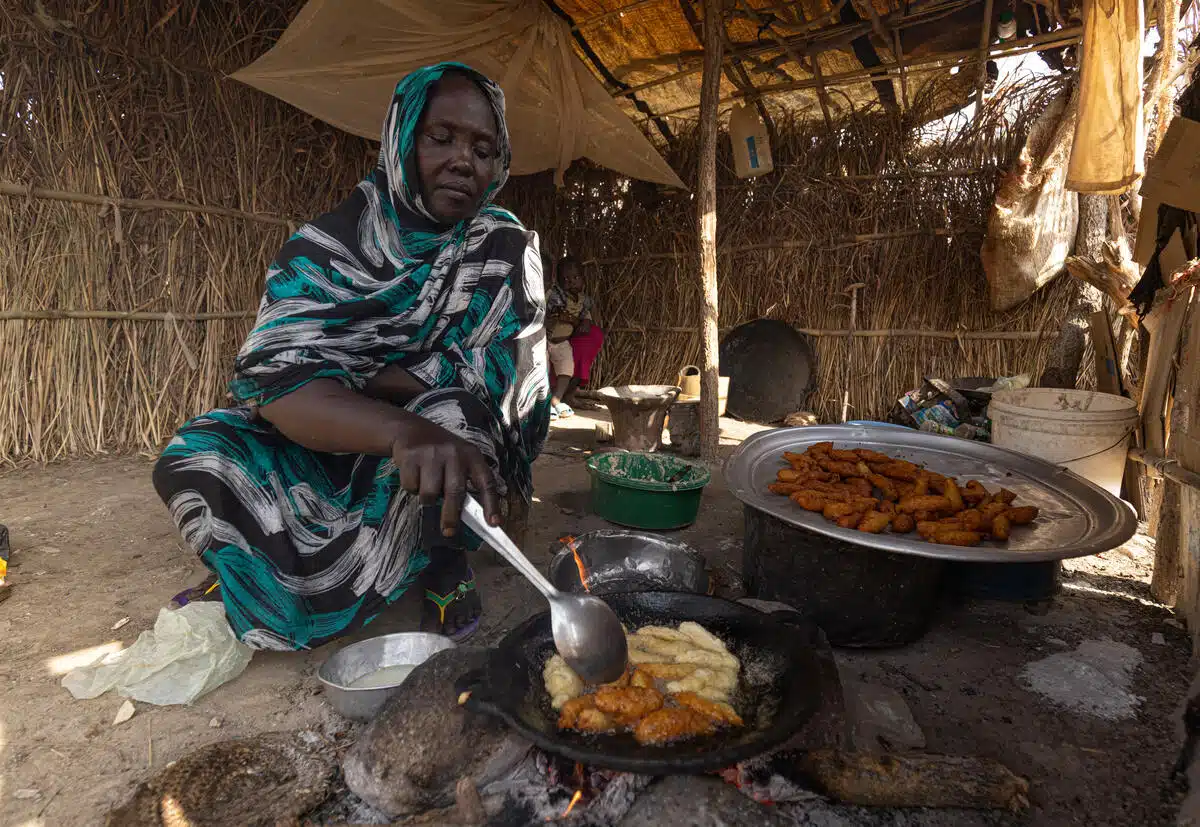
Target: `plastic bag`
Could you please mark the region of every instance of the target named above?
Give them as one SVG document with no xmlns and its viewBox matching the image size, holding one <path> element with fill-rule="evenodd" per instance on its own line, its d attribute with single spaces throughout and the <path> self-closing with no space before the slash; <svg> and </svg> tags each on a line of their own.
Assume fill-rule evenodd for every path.
<svg viewBox="0 0 1200 827">
<path fill-rule="evenodd" d="M 178 610 L 161 609 L 153 630 L 143 632 L 132 646 L 106 656 L 98 662 L 72 671 L 63 677 L 62 684 L 77 699 L 95 698 L 114 688 L 120 694 L 141 702 L 159 705 L 190 704 L 206 693 L 238 676 L 250 661 L 253 650 L 237 640 L 226 619 L 223 604 L 216 602 L 188 603 Z"/>
</svg>

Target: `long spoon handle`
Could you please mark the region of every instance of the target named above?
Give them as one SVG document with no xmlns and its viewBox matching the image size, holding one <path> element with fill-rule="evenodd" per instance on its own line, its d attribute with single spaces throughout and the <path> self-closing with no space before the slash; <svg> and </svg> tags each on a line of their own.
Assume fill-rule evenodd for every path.
<svg viewBox="0 0 1200 827">
<path fill-rule="evenodd" d="M 482 507 L 474 497 L 468 494 L 465 499 L 462 514 L 463 522 L 511 563 L 523 575 L 548 599 L 553 599 L 559 596 L 559 592 L 521 551 L 502 529 L 489 525 L 484 514 Z"/>
</svg>

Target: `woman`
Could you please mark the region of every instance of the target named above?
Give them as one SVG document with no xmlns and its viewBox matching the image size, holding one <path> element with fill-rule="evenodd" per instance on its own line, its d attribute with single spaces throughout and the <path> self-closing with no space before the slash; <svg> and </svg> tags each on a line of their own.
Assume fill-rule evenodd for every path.
<svg viewBox="0 0 1200 827">
<path fill-rule="evenodd" d="M 444 63 L 416 71 L 398 84 L 384 125 L 378 165 L 342 205 L 298 230 L 271 265 L 257 322 L 238 355 L 231 390 L 238 407 L 212 412 L 185 424 L 158 461 L 153 478 L 184 539 L 212 572 L 214 581 L 178 600 L 220 596 L 237 637 L 256 648 L 296 649 L 316 646 L 369 622 L 419 578 L 425 590 L 423 626 L 463 640 L 477 627 L 480 605 L 464 549 L 478 539 L 458 540 L 459 511 L 470 484 L 492 524 L 499 525 L 501 496 L 531 497 L 531 467 L 548 431 L 544 301 L 536 236 L 491 201 L 507 179 L 510 157 L 502 93 L 493 82 L 463 65 Z"/>
</svg>

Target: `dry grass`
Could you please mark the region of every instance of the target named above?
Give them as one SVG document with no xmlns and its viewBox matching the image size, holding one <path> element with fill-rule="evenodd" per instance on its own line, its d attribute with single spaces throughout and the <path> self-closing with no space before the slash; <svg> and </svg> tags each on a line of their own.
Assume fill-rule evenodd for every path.
<svg viewBox="0 0 1200 827">
<path fill-rule="evenodd" d="M 264 51 L 301 4 L 298 0 L 105 0 L 89 3 L 0 4 L 0 182 L 109 198 L 166 200 L 301 221 L 338 203 L 369 166 L 374 148 L 223 76 Z M 42 461 L 107 452 L 157 451 L 184 419 L 223 402 L 232 356 L 248 327 L 266 265 L 286 236 L 287 227 L 244 217 L 0 195 L 0 316 L 28 311 L 85 310 L 176 314 L 183 318 L 0 320 L 0 462 Z M 832 136 L 821 127 L 784 124 L 774 148 L 779 173 L 754 182 L 738 182 L 722 157 L 718 210 L 723 326 L 767 315 L 815 328 L 844 328 L 849 324 L 847 287 L 860 282 L 858 328 L 1055 331 L 1070 295 L 1063 284 L 1010 315 L 991 314 L 977 254 L 997 166 L 1012 158 L 1034 100 L 1004 125 L 990 112 L 978 127 L 920 146 L 910 123 L 875 115 L 850 119 Z M 583 167 L 557 193 L 546 177 L 515 182 L 503 200 L 556 247 L 610 262 L 595 268 L 596 291 L 606 326 L 647 330 L 613 333 L 597 367 L 603 381 L 668 379 L 697 356 L 694 216 L 686 194 L 655 203 L 614 175 Z M 818 340 L 820 386 L 814 406 L 824 417 L 836 418 L 846 389 L 856 415 L 879 414 L 923 373 L 990 374 L 1037 370 L 1046 357 L 1045 342 L 825 338 Z M 669 158 L 687 181 L 694 178 L 694 144 L 685 136 Z M 849 236 L 914 231 L 928 232 L 854 243 Z M 191 320 L 193 314 L 233 314 L 235 318 Z M 937 176 L 905 174 L 917 167 L 939 171 Z"/>
<path fill-rule="evenodd" d="M 0 181 L 55 190 L 123 198 L 170 200 L 303 220 L 342 199 L 367 167 L 371 146 L 223 76 L 265 50 L 300 4 L 296 2 L 106 2 L 90 4 L 44 3 L 48 16 L 72 25 L 41 22 L 26 9 L 0 4 L 0 74 Z M 250 324 L 248 318 L 197 322 L 80 320 L 0 321 L 0 461 L 46 461 L 74 455 L 136 450 L 156 452 L 183 420 L 223 401 L 232 355 Z M 287 228 L 258 221 L 168 210 L 129 209 L 0 195 L 0 311 L 71 309 L 156 311 L 180 314 L 254 311 L 266 265 L 286 237 Z"/>
<path fill-rule="evenodd" d="M 1053 89 L 1044 85 L 1009 90 L 996 99 L 978 122 L 963 122 L 939 137 L 918 141 L 919 104 L 908 118 L 873 115 L 848 120 L 831 136 L 820 123 L 781 123 L 772 147 L 777 173 L 750 182 L 735 179 L 727 141 L 719 159 L 718 238 L 722 329 L 759 317 L 782 319 L 804 328 L 849 329 L 851 285 L 859 285 L 855 328 L 1056 333 L 1075 290 L 1065 280 L 1009 314 L 990 311 L 979 253 L 998 169 L 1014 158 L 1027 127 Z M 697 274 L 693 204 L 688 194 L 649 202 L 619 177 L 594 168 L 572 176 L 564 190 L 556 192 L 547 177 L 517 181 L 502 197 L 558 256 L 565 250 L 596 263 L 589 272 L 603 327 L 613 330 L 597 363 L 595 381 L 603 383 L 673 381 L 679 367 L 699 359 Z M 1048 340 L 1007 340 L 817 337 L 819 385 L 811 406 L 824 420 L 839 420 L 844 393 L 848 390 L 852 416 L 879 416 L 924 374 L 948 376 L 1040 373 L 1050 349 Z M 694 180 L 694 142 L 685 136 L 668 157 L 685 181 Z"/>
</svg>

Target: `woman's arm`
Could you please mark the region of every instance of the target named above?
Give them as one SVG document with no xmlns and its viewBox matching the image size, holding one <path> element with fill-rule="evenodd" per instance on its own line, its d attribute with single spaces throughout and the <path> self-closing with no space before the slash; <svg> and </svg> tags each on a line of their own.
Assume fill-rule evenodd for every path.
<svg viewBox="0 0 1200 827">
<path fill-rule="evenodd" d="M 406 370 L 398 365 L 387 365 L 365 384 L 363 391 L 369 397 L 396 405 L 406 405 L 427 389 Z"/>
<path fill-rule="evenodd" d="M 367 454 L 392 457 L 399 472 L 401 485 L 429 505 L 443 498 L 441 525 L 446 536 L 455 535 L 469 480 L 475 487 L 490 523 L 500 525 L 500 510 L 496 482 L 481 452 L 468 442 L 416 414 L 386 402 L 364 396 L 332 379 L 316 379 L 259 409 L 259 414 L 291 441 L 318 452 Z"/>
</svg>

